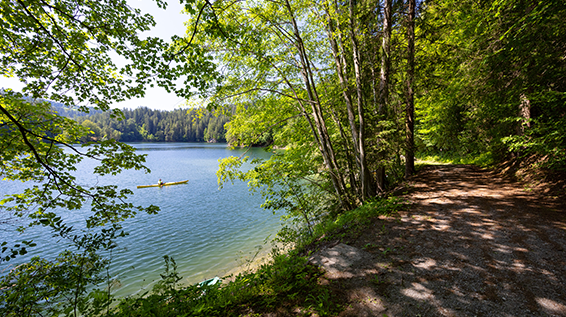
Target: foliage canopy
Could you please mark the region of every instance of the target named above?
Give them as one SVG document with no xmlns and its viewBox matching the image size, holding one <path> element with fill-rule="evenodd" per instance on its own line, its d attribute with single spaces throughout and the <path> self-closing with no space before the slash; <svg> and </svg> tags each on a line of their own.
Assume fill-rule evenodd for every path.
<svg viewBox="0 0 566 317">
<path fill-rule="evenodd" d="M 151 15 L 141 15 L 139 10 L 131 8 L 126 1 L 78 1 L 64 0 L 46 1 L 2 0 L 0 4 L 0 67 L 2 77 L 17 77 L 24 85 L 22 92 L 16 92 L 8 88 L 0 93 L 0 171 L 3 181 L 23 181 L 31 185 L 24 192 L 3 196 L 0 202 L 1 223 L 17 221 L 19 232 L 30 226 L 44 226 L 76 252 L 63 254 L 52 260 L 34 258 L 27 266 L 20 266 L 2 278 L 2 315 L 36 314 L 44 308 L 52 314 L 63 313 L 75 316 L 85 309 L 86 286 L 98 281 L 107 261 L 96 254 L 100 250 L 112 250 L 115 246 L 115 238 L 125 235 L 119 222 L 140 212 L 157 213 L 157 206 L 137 207 L 125 199 L 133 192 L 114 186 L 85 185 L 73 175 L 78 163 L 88 158 L 100 162 L 94 169 L 96 175 L 114 175 L 125 169 L 149 170 L 143 165 L 145 158 L 134 153 L 133 147 L 113 140 L 103 141 L 78 147 L 73 144 L 89 133 L 89 129 L 54 112 L 48 100 L 61 102 L 70 107 L 80 106 L 80 110 L 88 112 L 88 106 L 108 112 L 111 103 L 129 98 L 143 96 L 146 85 L 155 81 L 171 90 L 176 90 L 175 79 L 192 66 L 187 63 L 176 65 L 179 58 L 190 52 L 190 42 L 180 49 L 171 48 L 163 39 L 138 36 L 155 24 Z M 0 263 L 24 254 L 36 244 L 31 240 L 13 244 L 3 241 Z M 75 228 L 65 223 L 64 211 L 76 211 L 88 206 L 91 213 L 85 217 L 84 229 Z M 124 58 L 125 64 L 119 67 L 111 59 L 116 54 Z M 114 109 L 112 116 L 121 117 L 120 111 Z M 165 9 L 165 2 L 157 0 L 157 5 Z"/>
</svg>

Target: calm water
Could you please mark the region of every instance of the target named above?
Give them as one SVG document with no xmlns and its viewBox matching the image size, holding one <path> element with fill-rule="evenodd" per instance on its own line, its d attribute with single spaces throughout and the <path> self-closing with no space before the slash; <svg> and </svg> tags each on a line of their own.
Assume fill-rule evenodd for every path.
<svg viewBox="0 0 566 317">
<path fill-rule="evenodd" d="M 164 267 L 163 255 L 173 256 L 178 265 L 178 270 L 185 283 L 194 283 L 216 276 L 221 276 L 253 256 L 268 236 L 273 237 L 279 228 L 279 216 L 259 208 L 262 201 L 260 194 L 251 195 L 244 183 L 226 184 L 222 190 L 218 189 L 216 174 L 219 158 L 241 154 L 244 150 L 230 150 L 223 144 L 177 143 L 143 143 L 134 145 L 140 154 L 147 154 L 147 165 L 151 170 L 150 175 L 139 171 L 127 171 L 119 175 L 97 178 L 92 175 L 93 162 L 89 161 L 80 164 L 78 174 L 82 184 L 117 184 L 122 188 L 131 188 L 135 194 L 128 199 L 135 205 L 158 205 L 161 209 L 158 215 L 139 214 L 123 223 L 124 228 L 130 235 L 118 241 L 119 248 L 113 252 L 112 271 L 122 284 L 115 294 L 122 296 L 134 293 L 156 281 Z M 57 254 L 61 249 L 62 242 L 57 244 L 50 234 L 40 227 L 26 233 L 26 239 L 33 238 L 38 245 L 31 253 L 49 258 Z M 190 179 L 188 184 L 156 188 L 136 189 L 137 185 L 155 184 L 161 178 L 164 182 Z M 14 193 L 23 188 L 23 184 L 1 181 L 0 194 Z M 22 240 L 24 237 L 15 234 L 10 230 L 1 230 L 0 241 Z M 84 214 L 79 212 L 66 215 L 71 223 L 84 223 Z M 26 255 L 1 266 L 0 270 L 29 259 Z M 252 149 L 247 155 L 263 157 L 269 156 L 261 149 Z"/>
</svg>

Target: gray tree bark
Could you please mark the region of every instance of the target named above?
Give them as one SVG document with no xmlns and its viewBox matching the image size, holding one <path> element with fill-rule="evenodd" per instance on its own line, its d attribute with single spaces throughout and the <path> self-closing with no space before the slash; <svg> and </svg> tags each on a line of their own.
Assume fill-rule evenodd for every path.
<svg viewBox="0 0 566 317">
<path fill-rule="evenodd" d="M 388 103 L 389 95 L 388 88 L 389 84 L 391 57 L 390 58 L 391 49 L 390 42 L 391 38 L 392 8 L 392 0 L 385 0 L 383 11 L 384 20 L 383 21 L 382 59 L 380 77 L 379 94 L 378 113 L 383 116 L 385 112 L 385 109 Z M 378 190 L 385 191 L 386 187 L 386 181 L 385 166 L 380 166 L 377 171 L 377 182 Z"/>
</svg>

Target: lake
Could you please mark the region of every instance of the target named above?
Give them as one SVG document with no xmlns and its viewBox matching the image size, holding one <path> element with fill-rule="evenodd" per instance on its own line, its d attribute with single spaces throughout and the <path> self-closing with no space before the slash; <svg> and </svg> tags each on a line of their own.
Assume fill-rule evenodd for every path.
<svg viewBox="0 0 566 317">
<path fill-rule="evenodd" d="M 239 182 L 225 184 L 223 189 L 219 190 L 216 175 L 219 158 L 242 155 L 243 149 L 229 150 L 225 144 L 183 143 L 142 143 L 133 145 L 139 154 L 147 154 L 146 165 L 152 172 L 148 174 L 141 171 L 127 171 L 117 176 L 96 177 L 92 174 L 93 160 L 80 163 L 77 175 L 81 184 L 117 184 L 121 188 L 130 188 L 135 193 L 127 200 L 136 205 L 147 206 L 151 204 L 159 206 L 161 210 L 158 215 L 139 214 L 123 223 L 124 230 L 130 233 L 128 237 L 118 239 L 118 249 L 112 252 L 111 273 L 118 277 L 120 287 L 114 292 L 118 297 L 136 293 L 141 289 L 150 287 L 153 282 L 159 279 L 164 267 L 163 255 L 172 256 L 177 263 L 179 274 L 184 277 L 182 283 L 196 283 L 215 276 L 222 276 L 254 257 L 260 248 L 269 252 L 269 245 L 264 245 L 264 241 L 268 236 L 273 238 L 280 227 L 279 216 L 260 208 L 262 201 L 261 194 L 251 195 L 245 183 Z M 39 245 L 29 253 L 52 259 L 62 249 L 61 244 L 56 242 L 44 228 L 33 228 L 22 236 L 4 226 L 0 232 L 0 241 L 32 239 Z M 24 188 L 24 184 L 2 181 L 0 195 L 18 192 Z M 163 182 L 189 180 L 188 184 L 172 186 L 137 189 L 137 185 L 156 184 L 160 178 Z M 84 213 L 67 213 L 68 222 L 80 224 L 84 222 Z M 32 256 L 25 255 L 3 264 L 1 270 L 27 260 Z M 254 147 L 246 155 L 268 158 L 270 153 Z"/>
</svg>

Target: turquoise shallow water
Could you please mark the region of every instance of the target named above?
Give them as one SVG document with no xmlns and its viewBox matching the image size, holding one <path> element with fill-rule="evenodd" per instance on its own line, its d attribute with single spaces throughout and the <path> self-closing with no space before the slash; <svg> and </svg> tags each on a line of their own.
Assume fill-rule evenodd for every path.
<svg viewBox="0 0 566 317">
<path fill-rule="evenodd" d="M 113 251 L 111 273 L 118 278 L 120 287 L 115 291 L 118 296 L 130 295 L 148 287 L 157 280 L 164 267 L 163 255 L 171 256 L 177 261 L 179 274 L 184 277 L 183 283 L 195 283 L 211 277 L 223 275 L 254 255 L 262 245 L 264 250 L 270 248 L 262 244 L 268 236 L 273 237 L 280 227 L 279 216 L 259 208 L 262 201 L 260 194 L 251 195 L 245 183 L 226 184 L 222 190 L 218 189 L 216 174 L 219 158 L 242 155 L 243 150 L 230 150 L 223 144 L 179 143 L 142 143 L 134 145 L 140 154 L 147 154 L 147 165 L 151 170 L 150 175 L 139 171 L 127 171 L 117 176 L 96 178 L 91 173 L 94 162 L 83 162 L 79 167 L 78 174 L 81 184 L 117 184 L 122 188 L 130 188 L 135 194 L 128 200 L 137 205 L 158 205 L 161 209 L 158 215 L 138 214 L 135 218 L 127 220 L 122 226 L 130 235 L 118 241 L 119 248 Z M 61 251 L 65 241 L 54 240 L 47 231 L 39 228 L 26 232 L 25 237 L 14 234 L 9 225 L 0 227 L 0 241 L 12 241 L 32 238 L 39 245 L 31 253 L 49 258 Z M 137 185 L 155 184 L 161 178 L 164 182 L 190 179 L 188 184 L 156 188 L 136 189 Z M 0 194 L 12 193 L 22 189 L 24 184 L 1 181 Z M 77 212 L 67 215 L 69 221 L 80 226 L 85 214 Z M 30 259 L 27 255 L 2 265 L 3 269 Z M 261 149 L 252 149 L 247 155 L 266 157 L 270 154 Z"/>
</svg>

